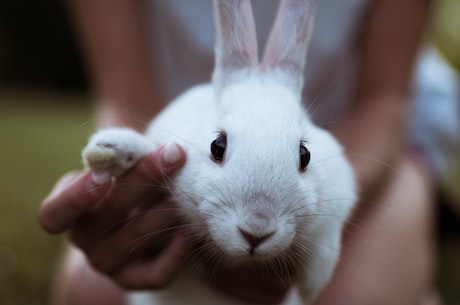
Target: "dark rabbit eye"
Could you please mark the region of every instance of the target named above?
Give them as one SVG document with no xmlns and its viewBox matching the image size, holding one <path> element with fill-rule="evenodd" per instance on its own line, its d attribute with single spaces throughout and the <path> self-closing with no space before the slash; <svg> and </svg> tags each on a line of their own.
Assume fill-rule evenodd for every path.
<svg viewBox="0 0 460 305">
<path fill-rule="evenodd" d="M 310 161 L 311 155 L 309 150 L 301 143 L 299 150 L 300 162 L 300 170 L 303 171 L 305 170 Z"/>
<path fill-rule="evenodd" d="M 224 134 L 220 134 L 211 144 L 210 149 L 211 147 L 211 156 L 213 160 L 220 163 L 223 159 L 226 147 L 227 142 L 226 137 Z"/>
</svg>

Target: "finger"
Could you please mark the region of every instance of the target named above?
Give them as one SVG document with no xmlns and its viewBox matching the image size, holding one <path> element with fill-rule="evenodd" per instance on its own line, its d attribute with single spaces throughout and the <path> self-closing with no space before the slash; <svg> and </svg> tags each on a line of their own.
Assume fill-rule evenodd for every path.
<svg viewBox="0 0 460 305">
<path fill-rule="evenodd" d="M 100 272 L 107 274 L 111 274 L 128 263 L 142 256 L 145 257 L 145 253 L 149 250 L 149 257 L 153 257 L 152 248 L 158 254 L 166 247 L 171 237 L 178 226 L 178 219 L 177 206 L 173 203 L 169 201 L 164 201 L 157 204 L 151 209 L 132 216 L 121 225 L 119 223 L 117 230 L 112 230 L 105 233 L 99 234 L 96 229 L 91 230 L 84 227 L 80 232 L 80 228 L 74 229 L 71 233 L 71 239 L 73 243 L 82 249 L 87 253 L 88 259 L 94 268 Z"/>
<path fill-rule="evenodd" d="M 122 286 L 129 289 L 160 289 L 167 286 L 185 263 L 190 251 L 190 246 L 187 242 L 186 231 L 180 230 L 176 232 L 169 245 L 156 260 L 149 262 L 136 263 L 127 267 L 114 276 L 114 279 Z"/>
<path fill-rule="evenodd" d="M 171 143 L 163 146 L 141 159 L 135 167 L 125 175 L 117 179 L 109 195 L 96 208 L 95 213 L 99 213 L 106 217 L 105 224 L 112 224 L 121 218 L 124 218 L 127 213 L 134 207 L 139 206 L 146 202 L 151 202 L 166 193 L 164 179 L 166 179 L 184 164 L 185 160 L 185 153 L 183 149 L 175 143 Z"/>
<path fill-rule="evenodd" d="M 71 173 L 66 175 L 57 183 L 54 189 L 48 197 L 44 199 L 39 212 L 39 222 L 44 229 L 50 233 L 60 233 L 66 230 L 73 225 L 75 221 L 85 213 L 90 207 L 95 205 L 96 202 L 102 198 L 109 188 L 109 184 L 101 185 L 96 183 L 93 178 L 91 172 L 81 173 Z"/>
<path fill-rule="evenodd" d="M 134 169 L 109 189 L 108 184 L 100 184 L 98 177 L 90 173 L 83 174 L 69 183 L 71 176 L 66 177 L 59 182 L 50 196 L 45 199 L 39 212 L 39 221 L 42 227 L 50 233 L 61 233 L 74 225 L 76 220 L 91 210 L 91 214 L 100 227 L 107 227 L 115 222 L 134 205 L 141 202 L 153 192 L 152 184 L 156 181 L 178 169 L 185 161 L 185 152 L 176 143 L 163 146 L 142 159 Z"/>
<path fill-rule="evenodd" d="M 81 171 L 72 171 L 68 173 L 67 173 L 58 180 L 53 188 L 53 189 L 48 196 L 48 198 L 50 198 L 54 197 L 64 190 L 66 188 L 79 177 L 83 174 Z"/>
</svg>

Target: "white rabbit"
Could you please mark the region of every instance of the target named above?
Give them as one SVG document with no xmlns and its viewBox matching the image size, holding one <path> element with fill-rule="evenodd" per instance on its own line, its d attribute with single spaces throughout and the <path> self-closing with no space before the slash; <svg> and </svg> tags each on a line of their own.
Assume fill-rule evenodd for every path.
<svg viewBox="0 0 460 305">
<path fill-rule="evenodd" d="M 171 192 L 177 201 L 183 216 L 205 247 L 207 253 L 196 254 L 196 259 L 212 256 L 221 256 L 228 264 L 264 264 L 268 268 L 281 268 L 294 267 L 298 283 L 284 304 L 294 302 L 296 295 L 300 295 L 305 304 L 311 301 L 328 282 L 338 259 L 342 228 L 356 201 L 355 179 L 352 169 L 337 141 L 326 131 L 313 125 L 302 105 L 303 71 L 313 15 L 313 0 L 282 0 L 266 49 L 263 61 L 259 65 L 255 29 L 250 0 L 214 0 L 217 32 L 216 63 L 212 83 L 191 88 L 171 104 L 152 122 L 145 135 L 123 128 L 102 129 L 94 135 L 82 154 L 86 165 L 96 172 L 119 176 L 130 168 L 144 155 L 162 143 L 174 141 L 183 146 L 187 154 L 187 163 L 170 182 Z M 133 295 L 132 303 L 170 305 L 195 304 L 243 304 L 213 290 L 206 282 L 206 278 L 195 269 L 186 270 L 165 290 Z"/>
</svg>

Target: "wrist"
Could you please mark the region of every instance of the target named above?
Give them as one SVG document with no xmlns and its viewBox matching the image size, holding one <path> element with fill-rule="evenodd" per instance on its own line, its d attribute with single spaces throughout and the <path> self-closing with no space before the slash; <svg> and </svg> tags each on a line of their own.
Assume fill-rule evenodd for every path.
<svg viewBox="0 0 460 305">
<path fill-rule="evenodd" d="M 127 104 L 125 108 L 118 106 L 114 103 L 102 102 L 97 105 L 96 111 L 97 121 L 97 128 L 111 127 L 120 126 L 134 129 L 140 132 L 144 132 L 150 122 L 157 114 L 162 109 L 152 101 L 151 107 L 143 107 L 142 110 L 130 109 L 135 108 L 135 104 L 130 108 Z"/>
<path fill-rule="evenodd" d="M 402 94 L 381 93 L 377 95 L 369 96 L 367 100 L 357 100 L 353 110 L 345 120 L 352 122 L 345 128 L 331 130 L 344 147 L 347 155 L 354 168 L 358 184 L 361 202 L 369 202 L 372 197 L 376 196 L 385 185 L 388 178 L 395 174 L 394 170 L 404 155 L 406 150 L 407 121 L 409 106 L 407 97 Z"/>
</svg>

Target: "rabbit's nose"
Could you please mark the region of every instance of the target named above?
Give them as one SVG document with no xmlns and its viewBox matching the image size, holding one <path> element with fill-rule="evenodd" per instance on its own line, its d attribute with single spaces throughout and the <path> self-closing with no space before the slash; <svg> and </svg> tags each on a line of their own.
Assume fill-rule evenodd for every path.
<svg viewBox="0 0 460 305">
<path fill-rule="evenodd" d="M 257 247 L 272 236 L 274 235 L 275 231 L 267 233 L 267 234 L 260 235 L 256 235 L 245 230 L 241 228 L 238 228 L 241 234 L 251 247 L 253 249 L 257 248 Z"/>
</svg>

